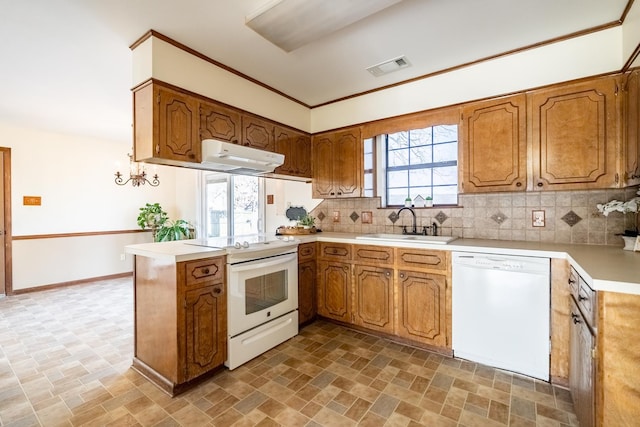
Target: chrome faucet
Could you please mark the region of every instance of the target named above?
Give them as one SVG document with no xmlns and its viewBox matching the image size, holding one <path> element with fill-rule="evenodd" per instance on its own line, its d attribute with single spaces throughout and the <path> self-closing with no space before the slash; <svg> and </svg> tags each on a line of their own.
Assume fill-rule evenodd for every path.
<svg viewBox="0 0 640 427">
<path fill-rule="evenodd" d="M 400 213 L 405 210 L 408 210 L 412 215 L 412 230 L 411 234 L 418 234 L 417 230 L 417 226 L 416 215 L 412 208 L 406 207 L 402 207 L 397 213 L 398 218 L 400 217 Z M 403 229 L 402 233 L 404 234 L 408 234 L 405 227 L 403 225 Z"/>
</svg>

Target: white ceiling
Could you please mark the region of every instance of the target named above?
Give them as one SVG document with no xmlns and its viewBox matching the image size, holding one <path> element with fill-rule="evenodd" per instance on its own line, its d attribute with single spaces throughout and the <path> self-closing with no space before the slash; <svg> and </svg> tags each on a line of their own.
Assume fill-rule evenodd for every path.
<svg viewBox="0 0 640 427">
<path fill-rule="evenodd" d="M 129 46 L 151 28 L 211 58 L 311 106 L 420 76 L 616 21 L 622 16 L 628 0 L 404 0 L 328 36 L 287 53 L 270 43 L 245 25 L 245 17 L 271 0 L 0 0 L 0 120 L 23 126 L 88 135 L 125 142 L 131 141 L 131 55 Z M 365 68 L 405 54 L 412 66 L 381 77 L 373 77 Z M 351 0 L 325 0 L 339 2 Z"/>
</svg>

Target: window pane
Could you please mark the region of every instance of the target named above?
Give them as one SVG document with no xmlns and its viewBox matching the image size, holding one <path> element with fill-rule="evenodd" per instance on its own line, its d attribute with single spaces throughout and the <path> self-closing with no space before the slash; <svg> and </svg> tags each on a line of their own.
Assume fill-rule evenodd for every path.
<svg viewBox="0 0 640 427">
<path fill-rule="evenodd" d="M 233 216 L 234 222 L 233 229 L 234 235 L 238 236 L 258 233 L 259 207 L 258 177 L 235 175 L 232 178 L 234 195 Z"/>
<path fill-rule="evenodd" d="M 419 146 L 410 150 L 410 163 L 411 165 L 431 163 L 432 161 L 432 154 L 433 150 L 432 146 Z"/>
<path fill-rule="evenodd" d="M 399 187 L 404 188 L 408 187 L 408 171 L 396 171 L 394 172 L 389 172 L 387 176 L 387 187 L 391 189 L 392 188 L 397 188 Z M 405 198 L 408 191 L 405 191 Z"/>
<path fill-rule="evenodd" d="M 403 149 L 401 150 L 397 150 L 389 151 L 387 161 L 389 167 L 404 166 L 409 164 L 409 149 Z"/>
<path fill-rule="evenodd" d="M 206 188 L 206 233 L 207 237 L 224 237 L 228 235 L 227 229 L 227 182 L 225 178 L 223 181 L 207 181 Z"/>
<path fill-rule="evenodd" d="M 418 186 L 429 186 L 432 184 L 431 179 L 431 169 L 416 169 L 409 171 L 409 180 L 413 186 L 411 187 Z"/>
<path fill-rule="evenodd" d="M 457 133 L 458 129 L 457 125 L 441 125 L 433 127 L 434 137 L 433 136 L 434 143 L 447 142 L 457 142 L 458 137 Z"/>
<path fill-rule="evenodd" d="M 388 148 L 390 150 L 402 148 L 408 148 L 408 132 L 399 132 L 394 134 L 389 134 L 387 138 Z"/>
<path fill-rule="evenodd" d="M 434 156 L 434 162 L 454 161 L 457 160 L 457 144 L 453 143 L 445 143 L 443 144 L 437 144 L 433 146 Z"/>
<path fill-rule="evenodd" d="M 458 204 L 457 189 L 457 185 L 449 185 L 451 186 L 434 187 L 433 189 L 434 193 L 433 198 L 433 204 Z"/>
<path fill-rule="evenodd" d="M 418 129 L 410 131 L 411 146 L 432 144 L 433 135 L 430 127 L 425 129 Z"/>
<path fill-rule="evenodd" d="M 388 205 L 404 205 L 405 200 L 407 196 L 407 194 L 406 189 L 402 188 L 403 189 L 393 189 L 391 187 L 388 191 Z"/>
<path fill-rule="evenodd" d="M 442 167 L 438 168 L 433 168 L 433 185 L 444 185 L 448 184 L 457 183 L 457 167 Z"/>
</svg>

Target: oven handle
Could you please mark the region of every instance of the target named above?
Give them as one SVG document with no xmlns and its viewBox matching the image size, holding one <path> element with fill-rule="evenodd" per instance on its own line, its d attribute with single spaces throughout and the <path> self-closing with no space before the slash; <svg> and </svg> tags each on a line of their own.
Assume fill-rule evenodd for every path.
<svg viewBox="0 0 640 427">
<path fill-rule="evenodd" d="M 240 272 L 248 270 L 253 270 L 257 268 L 265 268 L 290 262 L 297 262 L 297 253 L 292 253 L 259 260 L 251 261 L 240 264 L 233 264 L 229 265 L 229 270 L 232 272 Z"/>
</svg>

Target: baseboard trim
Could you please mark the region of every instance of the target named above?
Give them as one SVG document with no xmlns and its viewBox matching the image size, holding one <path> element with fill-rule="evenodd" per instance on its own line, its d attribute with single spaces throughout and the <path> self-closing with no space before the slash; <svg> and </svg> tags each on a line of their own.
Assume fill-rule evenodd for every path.
<svg viewBox="0 0 640 427">
<path fill-rule="evenodd" d="M 133 272 L 126 272 L 110 275 L 100 276 L 96 277 L 78 280 L 38 286 L 28 288 L 20 289 L 14 289 L 9 295 L 15 295 L 28 293 L 54 289 L 84 284 L 97 281 L 116 279 L 120 278 L 129 277 L 133 277 Z"/>
</svg>

